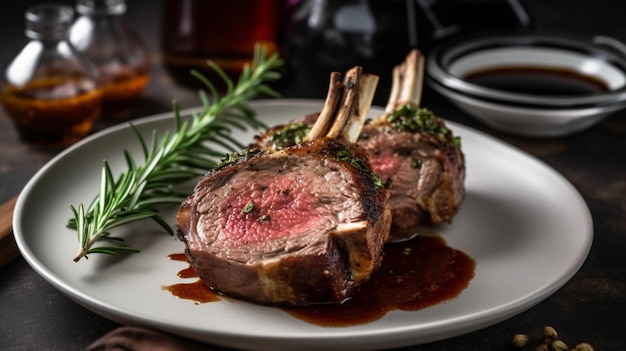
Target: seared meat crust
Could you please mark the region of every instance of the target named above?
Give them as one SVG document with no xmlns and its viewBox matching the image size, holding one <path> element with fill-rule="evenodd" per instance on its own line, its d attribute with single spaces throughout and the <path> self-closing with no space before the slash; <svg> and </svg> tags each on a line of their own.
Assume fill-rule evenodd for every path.
<svg viewBox="0 0 626 351">
<path fill-rule="evenodd" d="M 182 205 L 177 215 L 178 235 L 186 244 L 186 252 L 193 267 L 207 285 L 218 292 L 265 304 L 297 305 L 326 302 L 340 302 L 349 296 L 354 287 L 364 282 L 382 261 L 382 247 L 387 238 L 390 224 L 390 211 L 386 192 L 378 186 L 372 173 L 359 168 L 358 164 L 367 165 L 363 155 L 352 145 L 340 140 L 321 138 L 277 153 L 263 152 L 242 158 L 234 164 L 211 172 L 199 182 L 193 194 Z"/>
</svg>

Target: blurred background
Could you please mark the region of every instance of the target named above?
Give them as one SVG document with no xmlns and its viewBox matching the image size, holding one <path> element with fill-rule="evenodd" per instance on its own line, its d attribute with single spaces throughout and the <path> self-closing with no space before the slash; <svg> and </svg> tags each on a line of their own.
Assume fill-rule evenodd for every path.
<svg viewBox="0 0 626 351">
<path fill-rule="evenodd" d="M 203 68 L 204 59 L 210 58 L 233 70 L 250 57 L 250 37 L 243 28 L 259 24 L 255 31 L 270 50 L 278 51 L 286 61 L 282 78 L 274 87 L 286 98 L 325 98 L 330 70 L 343 70 L 355 64 L 363 65 L 366 71 L 382 75 L 374 103 L 383 106 L 389 93 L 391 66 L 400 62 L 411 47 L 417 47 L 426 55 L 437 45 L 460 36 L 480 33 L 516 32 L 552 35 L 586 41 L 597 35 L 605 35 L 626 43 L 625 1 L 607 0 L 347 0 L 177 0 L 128 0 L 123 19 L 145 44 L 150 60 L 150 78 L 138 102 L 126 112 L 125 118 L 130 119 L 171 111 L 173 98 L 184 108 L 200 106 L 197 82 L 189 79 L 189 68 Z M 614 319 L 624 317 L 611 305 L 612 301 L 623 302 L 623 277 L 624 197 L 623 154 L 626 130 L 624 112 L 608 118 L 596 127 L 570 137 L 538 139 L 519 137 L 497 132 L 469 117 L 426 85 L 421 103 L 440 116 L 490 134 L 526 151 L 553 166 L 577 186 L 589 204 L 601 235 L 580 274 L 564 289 L 543 304 L 513 319 L 470 335 L 441 342 L 428 350 L 460 349 L 458 342 L 465 342 L 467 350 L 484 345 L 486 349 L 505 349 L 496 341 L 523 327 L 533 328 L 552 319 L 560 321 L 572 334 L 583 331 L 598 338 L 594 341 L 607 346 L 623 343 L 623 323 Z M 78 349 L 66 344 L 85 345 L 118 325 L 88 311 L 68 300 L 36 274 L 23 260 L 15 260 L 0 276 L 5 283 L 0 292 L 1 327 L 9 326 L 16 340 L 0 338 L 0 343 L 42 346 L 22 349 Z M 0 204 L 16 195 L 36 171 L 60 150 L 36 148 L 22 142 L 5 112 L 0 109 Z M 26 44 L 24 12 L 31 6 L 45 2 L 41 0 L 3 0 L 0 6 L 0 66 L 4 67 Z M 97 120 L 93 132 L 119 122 Z M 236 38 L 249 41 L 246 48 L 238 47 Z M 76 1 L 58 0 L 73 7 Z"/>
<path fill-rule="evenodd" d="M 200 106 L 197 80 L 190 79 L 189 70 L 193 68 L 202 70 L 206 59 L 211 58 L 233 73 L 250 57 L 253 41 L 262 41 L 270 51 L 278 51 L 285 60 L 282 79 L 274 86 L 286 98 L 325 98 L 330 70 L 342 71 L 356 64 L 364 66 L 367 72 L 379 74 L 381 78 L 374 100 L 375 105 L 385 105 L 389 93 L 391 67 L 402 61 L 409 49 L 417 46 L 426 56 L 435 45 L 460 36 L 481 33 L 517 32 L 553 35 L 586 41 L 597 35 L 604 35 L 626 42 L 626 26 L 622 23 L 626 3 L 609 0 L 544 0 L 540 2 L 524 0 L 397 0 L 388 1 L 358 0 L 333 1 L 323 0 L 250 0 L 238 1 L 190 0 L 127 0 L 127 10 L 121 17 L 131 31 L 136 34 L 146 47 L 150 62 L 150 78 L 138 102 L 125 111 L 125 120 L 171 111 L 174 99 L 182 108 Z M 6 200 L 20 188 L 38 167 L 59 151 L 34 148 L 22 142 L 5 112 L 0 110 L 0 125 L 3 141 L 0 145 L 0 156 L 2 160 L 0 198 Z M 46 2 L 39 0 L 3 1 L 0 7 L 0 66 L 5 67 L 26 43 L 24 13 L 31 6 Z M 437 115 L 492 133 L 488 128 L 463 114 L 436 92 L 425 85 L 422 102 L 425 107 L 433 106 Z M 96 120 L 93 133 L 122 120 Z M 74 7 L 75 1 L 59 0 L 56 2 Z M 26 161 L 21 155 L 30 154 Z M 501 135 L 506 141 L 510 136 Z"/>
<path fill-rule="evenodd" d="M 381 75 L 382 79 L 375 103 L 382 104 L 388 92 L 390 68 L 401 60 L 411 47 L 416 47 L 426 54 L 434 45 L 454 37 L 483 31 L 526 32 L 546 34 L 562 33 L 566 27 L 571 38 L 585 40 L 600 34 L 626 42 L 626 28 L 623 24 L 623 3 L 610 0 L 582 1 L 560 0 L 529 1 L 517 0 L 418 0 L 369 1 L 353 0 L 340 1 L 306 0 L 230 1 L 186 0 L 178 1 L 162 0 L 128 0 L 124 19 L 144 42 L 149 51 L 152 64 L 152 76 L 143 98 L 152 107 L 146 113 L 163 111 L 169 109 L 170 101 L 152 101 L 153 91 L 173 81 L 182 88 L 188 88 L 192 92 L 197 88 L 195 80 L 189 80 L 189 67 L 203 68 L 204 58 L 210 56 L 226 68 L 233 67 L 250 55 L 246 51 L 253 39 L 267 43 L 270 50 L 278 50 L 286 60 L 284 78 L 276 85 L 285 97 L 325 97 L 329 70 L 343 70 L 355 64 L 363 65 L 367 71 Z M 37 0 L 4 1 L 1 6 L 0 65 L 5 66 L 24 44 L 24 12 L 31 5 L 43 3 Z M 184 100 L 189 97 L 182 91 L 171 97 Z M 74 1 L 56 1 L 74 6 Z M 254 38 L 249 35 L 251 30 L 258 34 Z M 243 49 L 236 41 L 243 41 Z M 602 33 L 598 33 L 597 28 L 604 28 Z M 225 60 L 232 60 L 230 66 Z"/>
</svg>

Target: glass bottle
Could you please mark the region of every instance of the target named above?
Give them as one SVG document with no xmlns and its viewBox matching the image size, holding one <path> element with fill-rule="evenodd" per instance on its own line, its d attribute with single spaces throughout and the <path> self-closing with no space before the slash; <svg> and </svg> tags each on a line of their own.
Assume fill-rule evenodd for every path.
<svg viewBox="0 0 626 351">
<path fill-rule="evenodd" d="M 327 86 L 328 76 L 332 71 L 342 72 L 356 65 L 362 66 L 367 72 L 380 76 L 378 90 L 391 87 L 391 70 L 398 63 L 402 61 L 408 52 L 418 44 L 413 31 L 415 24 L 415 13 L 409 10 L 414 1 L 394 0 L 383 1 L 369 0 L 345 0 L 341 1 L 323 0 L 304 0 L 293 2 L 282 40 L 281 53 L 287 62 L 283 81 L 286 86 L 281 89 L 286 97 L 296 96 L 322 98 Z M 377 94 L 376 103 L 384 105 L 385 101 L 377 101 L 386 94 Z"/>
<path fill-rule="evenodd" d="M 3 72 L 0 99 L 6 112 L 12 120 L 22 140 L 26 142 L 43 146 L 63 147 L 72 144 L 88 134 L 92 130 L 93 122 L 100 114 L 102 102 L 102 92 L 98 85 L 98 70 L 92 63 L 78 52 L 71 44 L 68 37 L 74 13 L 70 6 L 46 4 L 29 8 L 25 13 L 26 25 L 25 33 L 29 41 L 7 66 Z"/>
<path fill-rule="evenodd" d="M 141 40 L 130 28 L 122 18 L 127 9 L 125 0 L 77 0 L 76 11 L 79 15 L 71 29 L 70 40 L 75 46 L 98 66 L 101 76 L 102 87 L 104 92 L 103 119 L 120 119 L 128 117 L 132 105 L 142 94 L 149 80 L 150 74 L 150 63 L 148 51 Z"/>
<path fill-rule="evenodd" d="M 391 87 L 391 71 L 396 64 L 403 61 L 407 53 L 415 47 L 427 56 L 430 49 L 441 42 L 458 35 L 474 33 L 478 31 L 523 30 L 530 25 L 530 20 L 520 0 L 344 0 L 340 1 L 326 0 L 291 0 L 280 49 L 282 55 L 287 61 L 282 81 L 285 86 L 278 90 L 286 97 L 309 97 L 322 98 L 326 89 L 328 71 L 344 71 L 355 65 L 363 66 L 367 72 L 379 75 L 380 79 L 374 103 L 385 105 L 387 93 Z"/>
<path fill-rule="evenodd" d="M 161 46 L 163 53 L 163 62 L 169 74 L 180 84 L 195 88 L 205 87 L 189 73 L 193 69 L 200 72 L 217 84 L 221 81 L 207 64 L 208 59 L 214 61 L 232 78 L 237 78 L 241 72 L 244 65 L 251 63 L 255 44 L 262 44 L 270 55 L 278 50 L 278 39 L 285 0 L 231 0 L 227 1 L 207 0 L 164 0 L 162 8 Z"/>
</svg>

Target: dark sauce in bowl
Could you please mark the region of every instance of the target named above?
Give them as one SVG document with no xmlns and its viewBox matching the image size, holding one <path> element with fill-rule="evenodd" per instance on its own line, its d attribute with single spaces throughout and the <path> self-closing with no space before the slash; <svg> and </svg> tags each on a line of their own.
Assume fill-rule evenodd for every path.
<svg viewBox="0 0 626 351">
<path fill-rule="evenodd" d="M 574 70 L 548 67 L 520 66 L 513 66 L 509 67 L 497 67 L 471 72 L 464 75 L 463 79 L 470 83 L 484 87 L 506 92 L 524 94 L 550 96 L 573 96 L 605 93 L 610 91 L 610 88 L 604 80 L 590 75 L 583 74 Z"/>
<path fill-rule="evenodd" d="M 371 277 L 369 281 L 358 287 L 350 299 L 341 304 L 318 304 L 295 308 L 278 307 L 295 317 L 316 325 L 338 327 L 368 323 L 379 319 L 391 311 L 397 310 L 406 311 L 416 311 L 455 298 L 466 288 L 474 275 L 475 261 L 466 254 L 447 245 L 444 239 L 439 236 L 417 236 L 411 240 L 399 243 L 387 244 L 384 249 L 385 254 L 382 265 Z M 163 287 L 178 298 L 191 300 L 197 304 L 218 301 L 224 297 L 206 287 L 200 280 L 190 283 L 182 283 Z M 186 268 L 177 273 L 180 278 L 198 277 L 191 268 Z M 173 260 L 186 261 L 184 254 L 175 254 L 168 257 Z"/>
</svg>

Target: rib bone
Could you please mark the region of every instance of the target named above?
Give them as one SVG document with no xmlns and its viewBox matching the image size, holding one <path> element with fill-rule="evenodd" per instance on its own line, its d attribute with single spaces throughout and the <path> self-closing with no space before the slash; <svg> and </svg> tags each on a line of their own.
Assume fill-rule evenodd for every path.
<svg viewBox="0 0 626 351">
<path fill-rule="evenodd" d="M 334 119 L 336 107 L 343 90 L 343 85 L 340 79 L 341 74 L 338 72 L 332 72 L 331 74 L 328 92 L 325 103 L 315 124 L 304 140 L 313 140 L 318 138 L 321 136 L 326 134 Z"/>
<path fill-rule="evenodd" d="M 348 119 L 344 124 L 341 134 L 348 140 L 354 144 L 358 139 L 362 128 L 366 120 L 367 115 L 371 106 L 379 77 L 374 75 L 364 74 L 361 77 L 360 83 L 358 88 L 359 90 L 355 104 Z"/>
<path fill-rule="evenodd" d="M 324 106 L 316 122 L 307 136 L 305 140 L 313 140 L 323 136 L 329 138 L 343 137 L 352 142 L 356 142 L 366 118 L 368 112 L 371 105 L 378 81 L 378 76 L 367 74 L 362 74 L 362 68 L 357 66 L 346 72 L 343 82 L 339 82 L 340 76 L 336 71 L 331 74 L 331 78 L 328 94 Z"/>
<path fill-rule="evenodd" d="M 392 74 L 392 86 L 389 98 L 383 117 L 384 118 L 394 112 L 400 106 L 406 104 L 410 104 L 415 107 L 420 107 L 423 81 L 424 58 L 418 50 L 413 49 L 406 57 L 404 62 L 394 67 Z"/>
</svg>

